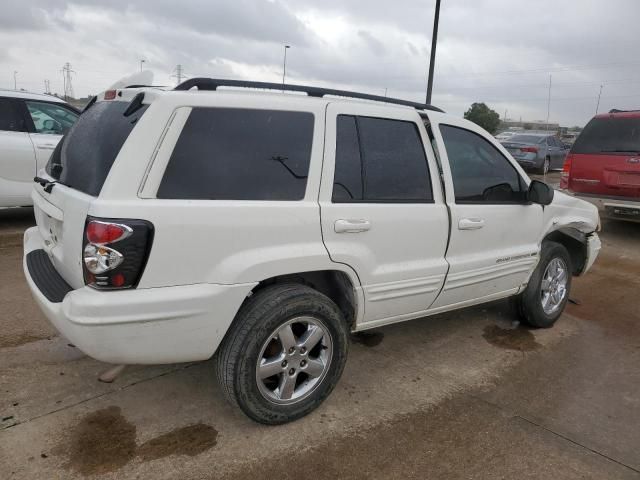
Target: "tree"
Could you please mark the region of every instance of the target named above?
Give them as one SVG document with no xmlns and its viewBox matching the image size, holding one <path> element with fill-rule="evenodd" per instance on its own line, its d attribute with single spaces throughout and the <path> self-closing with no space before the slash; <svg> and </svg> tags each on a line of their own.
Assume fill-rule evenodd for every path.
<svg viewBox="0 0 640 480">
<path fill-rule="evenodd" d="M 480 126 L 492 134 L 495 133 L 500 123 L 500 118 L 498 113 L 490 108 L 484 103 L 473 103 L 469 109 L 464 114 L 464 118 L 473 122 Z"/>
</svg>

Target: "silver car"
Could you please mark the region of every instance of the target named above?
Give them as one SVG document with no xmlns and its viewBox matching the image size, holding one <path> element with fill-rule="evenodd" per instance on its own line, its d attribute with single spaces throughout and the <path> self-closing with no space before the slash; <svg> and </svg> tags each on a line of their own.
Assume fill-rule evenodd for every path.
<svg viewBox="0 0 640 480">
<path fill-rule="evenodd" d="M 512 136 L 508 139 L 500 142 L 511 154 L 516 161 L 525 169 L 535 169 L 537 173 L 545 174 L 552 169 L 562 169 L 567 151 L 563 143 L 554 134 L 544 133 L 527 133 Z"/>
</svg>

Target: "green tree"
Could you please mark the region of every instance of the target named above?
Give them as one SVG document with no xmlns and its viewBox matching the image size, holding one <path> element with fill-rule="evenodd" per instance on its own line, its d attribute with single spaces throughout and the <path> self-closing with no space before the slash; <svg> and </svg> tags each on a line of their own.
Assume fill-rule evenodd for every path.
<svg viewBox="0 0 640 480">
<path fill-rule="evenodd" d="M 484 103 L 473 103 L 469 109 L 464 114 L 464 118 L 473 122 L 480 126 L 492 134 L 495 133 L 500 123 L 500 118 L 498 113 L 490 108 Z"/>
</svg>

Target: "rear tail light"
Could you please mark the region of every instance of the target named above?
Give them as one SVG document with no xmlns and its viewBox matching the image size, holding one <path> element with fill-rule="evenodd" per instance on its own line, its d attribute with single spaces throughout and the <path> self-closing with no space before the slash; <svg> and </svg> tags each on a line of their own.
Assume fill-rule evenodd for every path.
<svg viewBox="0 0 640 480">
<path fill-rule="evenodd" d="M 537 153 L 539 149 L 537 148 L 539 147 L 521 147 L 520 150 L 521 152 L 532 153 Z"/>
<path fill-rule="evenodd" d="M 116 98 L 117 91 L 115 90 L 106 90 L 104 94 L 104 100 L 112 100 Z"/>
<path fill-rule="evenodd" d="M 118 289 L 135 288 L 139 281 L 144 269 L 152 245 L 154 229 L 151 223 L 143 220 L 121 219 L 100 219 L 88 217 L 86 222 L 83 243 L 83 269 L 85 284 L 98 289 Z"/>
<path fill-rule="evenodd" d="M 572 160 L 572 156 L 570 153 L 566 158 L 563 167 L 560 178 L 560 189 L 569 189 L 569 181 L 571 170 Z"/>
</svg>

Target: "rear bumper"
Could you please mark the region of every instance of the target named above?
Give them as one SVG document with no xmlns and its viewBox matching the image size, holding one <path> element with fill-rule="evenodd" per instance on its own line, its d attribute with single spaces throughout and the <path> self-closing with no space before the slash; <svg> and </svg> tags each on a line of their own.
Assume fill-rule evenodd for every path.
<svg viewBox="0 0 640 480">
<path fill-rule="evenodd" d="M 640 222 L 640 199 L 636 200 L 632 199 L 626 199 L 623 197 L 605 197 L 594 195 L 576 193 L 565 190 L 563 192 L 572 196 L 588 202 L 594 205 L 598 208 L 601 217 L 605 218 L 629 221 L 636 222 Z"/>
<path fill-rule="evenodd" d="M 28 266 L 27 259 L 29 253 L 43 248 L 43 241 L 36 227 L 25 231 L 23 267 L 28 284 L 35 300 L 45 315 L 58 331 L 86 354 L 98 360 L 116 364 L 159 364 L 203 360 L 213 356 L 244 299 L 255 284 L 223 285 L 203 284 L 117 291 L 98 291 L 89 287 L 68 291 L 59 302 L 42 286 L 44 281 L 37 272 Z M 34 275 L 39 276 L 36 283 Z"/>
</svg>

